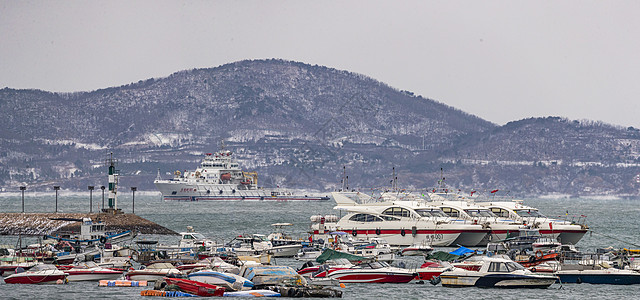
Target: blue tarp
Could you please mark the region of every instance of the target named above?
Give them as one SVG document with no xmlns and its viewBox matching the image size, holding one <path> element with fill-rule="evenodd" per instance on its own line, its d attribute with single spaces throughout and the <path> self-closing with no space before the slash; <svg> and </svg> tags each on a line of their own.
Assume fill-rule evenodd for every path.
<svg viewBox="0 0 640 300">
<path fill-rule="evenodd" d="M 461 246 L 461 247 L 449 253 L 455 255 L 462 256 L 467 253 L 473 253 L 476 251 Z"/>
</svg>

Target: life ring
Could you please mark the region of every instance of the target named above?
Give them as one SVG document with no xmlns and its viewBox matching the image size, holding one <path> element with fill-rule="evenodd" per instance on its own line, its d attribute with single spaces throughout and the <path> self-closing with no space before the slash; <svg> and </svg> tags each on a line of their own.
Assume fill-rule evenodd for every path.
<svg viewBox="0 0 640 300">
<path fill-rule="evenodd" d="M 99 243 L 105 244 L 107 242 L 107 238 L 105 236 L 101 236 L 99 240 L 101 242 Z"/>
<path fill-rule="evenodd" d="M 375 235 L 380 235 L 381 233 L 381 232 L 380 228 L 376 228 L 375 233 L 377 234 Z"/>
<path fill-rule="evenodd" d="M 541 250 L 537 250 L 535 253 L 536 260 L 537 259 L 542 259 L 543 255 L 542 251 Z"/>
<path fill-rule="evenodd" d="M 405 236 L 406 234 L 405 230 L 403 228 L 400 233 L 402 235 L 400 236 Z"/>
<path fill-rule="evenodd" d="M 355 229 L 352 230 L 352 235 L 355 236 L 357 236 L 357 230 Z"/>
</svg>

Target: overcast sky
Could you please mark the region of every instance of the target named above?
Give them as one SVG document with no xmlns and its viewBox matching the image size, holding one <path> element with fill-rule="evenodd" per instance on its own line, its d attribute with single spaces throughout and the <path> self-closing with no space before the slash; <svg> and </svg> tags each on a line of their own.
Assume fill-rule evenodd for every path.
<svg viewBox="0 0 640 300">
<path fill-rule="evenodd" d="M 498 124 L 530 117 L 559 116 L 580 120 L 589 119 L 618 125 L 640 127 L 640 1 L 297 1 L 28 1 L 0 0 L 0 87 L 40 89 L 50 91 L 88 91 L 131 83 L 150 78 L 165 77 L 179 70 L 211 67 L 246 59 L 278 58 L 331 67 L 363 74 L 402 90 L 406 90 L 441 102 Z"/>
</svg>

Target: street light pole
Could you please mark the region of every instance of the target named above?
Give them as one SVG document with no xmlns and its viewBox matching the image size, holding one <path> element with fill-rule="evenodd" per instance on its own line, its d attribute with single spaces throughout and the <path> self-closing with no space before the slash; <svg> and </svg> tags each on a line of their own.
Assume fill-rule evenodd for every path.
<svg viewBox="0 0 640 300">
<path fill-rule="evenodd" d="M 102 186 L 100 187 L 102 191 L 102 204 L 101 209 L 104 209 L 104 196 L 105 186 Z"/>
<path fill-rule="evenodd" d="M 22 193 L 22 213 L 26 212 L 25 211 L 24 206 L 24 191 L 26 190 L 26 186 L 20 186 L 20 189 Z"/>
<path fill-rule="evenodd" d="M 60 188 L 60 186 L 54 186 L 53 189 L 55 190 L 56 196 L 55 209 L 55 213 L 59 212 L 58 211 L 57 209 L 58 205 L 58 191 Z"/>
<path fill-rule="evenodd" d="M 131 190 L 133 194 L 132 203 L 132 213 L 135 214 L 135 193 L 137 189 L 137 187 L 131 187 Z"/>
<path fill-rule="evenodd" d="M 94 186 L 88 186 L 88 188 L 90 192 L 90 213 L 92 213 L 92 191 L 94 190 Z"/>
</svg>

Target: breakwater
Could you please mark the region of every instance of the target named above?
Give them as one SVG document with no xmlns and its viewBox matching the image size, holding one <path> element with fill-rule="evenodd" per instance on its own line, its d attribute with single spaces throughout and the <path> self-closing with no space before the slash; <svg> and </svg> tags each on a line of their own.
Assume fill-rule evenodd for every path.
<svg viewBox="0 0 640 300">
<path fill-rule="evenodd" d="M 72 219 L 90 218 L 94 221 L 100 221 L 106 223 L 106 231 L 124 231 L 129 230 L 143 234 L 174 235 L 178 234 L 174 231 L 153 222 L 133 214 L 88 213 L 0 213 L 0 235 L 40 235 L 49 234 L 53 235 L 64 232 L 74 232 L 79 233 L 81 223 Z"/>
</svg>

